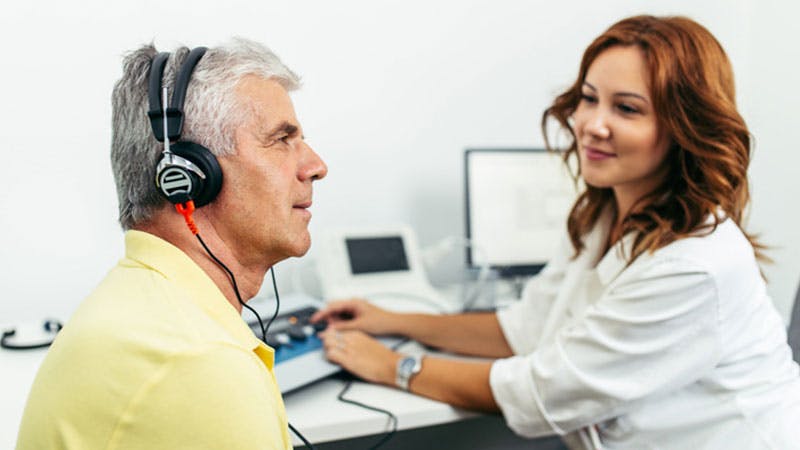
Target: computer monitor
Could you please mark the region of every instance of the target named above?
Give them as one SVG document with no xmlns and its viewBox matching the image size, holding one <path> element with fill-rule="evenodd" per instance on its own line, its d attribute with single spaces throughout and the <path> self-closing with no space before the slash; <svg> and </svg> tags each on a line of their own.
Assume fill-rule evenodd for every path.
<svg viewBox="0 0 800 450">
<path fill-rule="evenodd" d="M 556 246 L 565 233 L 567 216 L 576 196 L 575 185 L 559 154 L 539 148 L 473 148 L 465 150 L 465 188 L 466 234 L 471 244 L 467 254 L 468 267 L 479 267 L 486 263 L 503 277 L 531 275 L 538 272 L 554 254 Z"/>
</svg>

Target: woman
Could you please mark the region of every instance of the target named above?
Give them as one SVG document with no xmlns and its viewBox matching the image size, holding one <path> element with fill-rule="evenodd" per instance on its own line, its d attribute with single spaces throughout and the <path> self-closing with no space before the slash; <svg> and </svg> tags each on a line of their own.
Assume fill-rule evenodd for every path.
<svg viewBox="0 0 800 450">
<path fill-rule="evenodd" d="M 316 316 L 332 325 L 323 335 L 328 358 L 366 380 L 391 385 L 405 385 L 413 392 L 466 408 L 502 412 L 509 426 L 520 435 L 574 434 L 584 445 L 609 448 L 795 449 L 799 438 L 795 429 L 800 420 L 800 378 L 786 341 L 784 326 L 767 295 L 757 261 L 759 244 L 740 227 L 749 198 L 746 173 L 750 155 L 750 134 L 736 109 L 732 69 L 723 48 L 705 28 L 687 18 L 639 16 L 620 21 L 595 40 L 584 53 L 577 81 L 543 114 L 543 130 L 553 117 L 573 138 L 564 158 L 577 157 L 585 186 L 567 220 L 567 235 L 559 254 L 526 286 L 522 301 L 496 313 L 436 316 L 389 313 L 360 300 L 335 302 Z M 446 351 L 499 359 L 485 362 L 467 362 L 425 357 L 420 369 L 371 339 L 367 334 L 400 334 Z"/>
</svg>

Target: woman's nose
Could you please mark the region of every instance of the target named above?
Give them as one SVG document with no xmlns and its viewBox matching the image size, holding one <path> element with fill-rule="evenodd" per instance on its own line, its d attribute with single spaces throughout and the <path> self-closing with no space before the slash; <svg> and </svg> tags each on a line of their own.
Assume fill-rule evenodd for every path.
<svg viewBox="0 0 800 450">
<path fill-rule="evenodd" d="M 584 130 L 589 133 L 594 137 L 601 139 L 609 139 L 611 132 L 607 119 L 607 116 L 602 111 L 598 109 L 588 119 Z"/>
</svg>

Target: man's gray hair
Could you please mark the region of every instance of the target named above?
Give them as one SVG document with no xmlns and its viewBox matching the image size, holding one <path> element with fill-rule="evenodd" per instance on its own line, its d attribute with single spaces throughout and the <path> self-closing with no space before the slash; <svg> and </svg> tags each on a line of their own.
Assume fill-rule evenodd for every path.
<svg viewBox="0 0 800 450">
<path fill-rule="evenodd" d="M 235 152 L 235 130 L 246 121 L 251 111 L 239 104 L 234 90 L 243 77 L 252 75 L 275 80 L 288 91 L 299 88 L 299 77 L 283 64 L 277 56 L 266 47 L 253 41 L 237 38 L 221 46 L 209 48 L 194 70 L 185 99 L 185 119 L 182 138 L 204 146 L 218 157 Z M 124 58 L 122 78 L 115 84 L 112 96 L 112 137 L 111 160 L 119 201 L 119 221 L 123 229 L 127 230 L 151 218 L 155 211 L 163 207 L 166 201 L 154 187 L 155 168 L 163 150 L 163 144 L 157 141 L 153 135 L 148 115 L 148 81 L 151 62 L 158 52 L 151 43 L 129 54 Z M 171 96 L 179 68 L 189 53 L 190 48 L 182 47 L 171 53 L 164 72 L 163 86 L 167 87 Z"/>
</svg>

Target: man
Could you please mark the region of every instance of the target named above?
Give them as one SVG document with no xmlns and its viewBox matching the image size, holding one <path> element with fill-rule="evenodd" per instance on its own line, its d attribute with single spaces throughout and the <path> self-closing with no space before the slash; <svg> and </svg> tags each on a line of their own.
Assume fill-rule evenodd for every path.
<svg viewBox="0 0 800 450">
<path fill-rule="evenodd" d="M 170 158 L 157 136 L 164 115 L 148 101 L 148 82 L 158 59 L 153 46 L 142 47 L 126 57 L 122 76 L 113 91 L 112 162 L 119 199 L 120 223 L 125 231 L 126 255 L 76 311 L 52 347 L 37 375 L 25 410 L 17 445 L 19 449 L 143 449 L 166 448 L 284 449 L 291 447 L 285 411 L 273 373 L 273 350 L 256 338 L 241 318 L 242 300 L 251 299 L 259 290 L 268 268 L 285 258 L 304 255 L 311 244 L 308 229 L 313 182 L 326 176 L 326 165 L 306 143 L 287 92 L 298 87 L 298 78 L 272 52 L 258 44 L 240 39 L 200 53 L 186 92 L 181 138 L 210 149 L 224 178 L 218 193 L 191 217 L 208 253 L 166 197 L 171 180 L 157 163 Z M 171 94 L 175 89 L 177 73 L 194 54 L 183 48 L 166 58 L 162 84 Z M 191 194 L 169 200 L 187 208 Z M 235 277 L 235 283 L 209 253 L 226 265 Z M 163 196 L 152 182 L 158 176 Z"/>
</svg>

